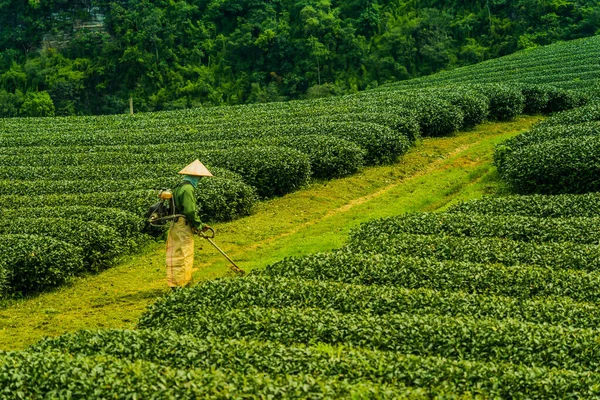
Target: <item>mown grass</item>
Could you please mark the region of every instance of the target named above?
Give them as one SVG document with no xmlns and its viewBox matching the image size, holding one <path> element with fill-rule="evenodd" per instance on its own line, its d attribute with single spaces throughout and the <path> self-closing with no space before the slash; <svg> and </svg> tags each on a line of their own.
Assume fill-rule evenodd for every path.
<svg viewBox="0 0 600 400">
<path fill-rule="evenodd" d="M 282 258 L 329 250 L 343 245 L 350 230 L 366 220 L 408 212 L 443 209 L 453 202 L 504 191 L 491 164 L 493 146 L 530 127 L 539 117 L 524 117 L 509 123 L 487 123 L 470 132 L 464 132 L 450 138 L 426 139 L 395 165 L 367 168 L 353 176 L 333 181 L 314 183 L 304 190 L 260 204 L 252 216 L 234 222 L 214 225 L 217 232 L 216 242 L 246 271 L 265 266 Z M 150 243 L 140 253 L 128 257 L 112 268 L 99 274 L 75 279 L 72 285 L 31 298 L 11 302 L 0 311 L 0 349 L 20 349 L 46 336 L 53 336 L 81 329 L 116 328 L 132 328 L 145 307 L 167 292 L 164 267 L 164 243 Z M 197 237 L 195 282 L 228 275 L 227 261 L 206 242 Z"/>
</svg>

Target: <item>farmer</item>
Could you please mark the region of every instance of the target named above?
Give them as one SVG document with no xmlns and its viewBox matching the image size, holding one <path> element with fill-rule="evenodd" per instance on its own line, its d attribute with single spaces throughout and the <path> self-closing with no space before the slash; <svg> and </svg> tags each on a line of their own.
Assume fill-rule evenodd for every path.
<svg viewBox="0 0 600 400">
<path fill-rule="evenodd" d="M 168 286 L 173 290 L 187 285 L 191 282 L 194 257 L 194 234 L 200 231 L 204 232 L 210 227 L 202 223 L 197 213 L 197 201 L 194 192 L 201 177 L 209 177 L 213 176 L 210 172 L 199 160 L 195 160 L 178 173 L 183 176 L 183 181 L 174 188 L 173 193 L 176 214 L 182 214 L 185 218 L 180 217 L 171 222 L 167 240 L 166 261 Z"/>
</svg>

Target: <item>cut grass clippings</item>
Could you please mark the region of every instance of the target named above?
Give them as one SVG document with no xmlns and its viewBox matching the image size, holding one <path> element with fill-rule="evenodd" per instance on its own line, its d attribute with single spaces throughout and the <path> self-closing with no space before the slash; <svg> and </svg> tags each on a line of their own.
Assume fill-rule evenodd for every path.
<svg viewBox="0 0 600 400">
<path fill-rule="evenodd" d="M 409 212 L 439 210 L 454 202 L 496 193 L 503 190 L 492 165 L 492 153 L 495 145 L 529 128 L 540 117 L 523 117 L 508 123 L 486 123 L 469 132 L 464 132 L 448 138 L 426 139 L 394 165 L 367 168 L 352 176 L 332 181 L 314 183 L 304 190 L 259 204 L 252 216 L 228 223 L 214 224 L 217 234 L 216 241 L 244 270 L 258 269 L 283 258 L 330 250 L 344 245 L 349 231 L 361 223 L 372 219 Z M 0 310 L 0 350 L 20 349 L 46 336 L 54 336 L 81 329 L 132 328 L 146 307 L 168 291 L 164 267 L 165 243 L 151 243 L 135 255 L 129 256 L 113 268 L 98 274 L 76 278 L 72 285 L 30 298 L 13 301 Z M 228 275 L 227 261 L 208 243 L 197 237 L 194 282 Z"/>
</svg>

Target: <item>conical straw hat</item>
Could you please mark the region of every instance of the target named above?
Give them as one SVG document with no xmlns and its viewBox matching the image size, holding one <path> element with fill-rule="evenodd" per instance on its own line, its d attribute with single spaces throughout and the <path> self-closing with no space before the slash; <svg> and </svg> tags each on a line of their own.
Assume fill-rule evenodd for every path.
<svg viewBox="0 0 600 400">
<path fill-rule="evenodd" d="M 179 174 L 194 176 L 204 176 L 211 177 L 213 176 L 211 172 L 197 159 L 179 172 Z"/>
</svg>

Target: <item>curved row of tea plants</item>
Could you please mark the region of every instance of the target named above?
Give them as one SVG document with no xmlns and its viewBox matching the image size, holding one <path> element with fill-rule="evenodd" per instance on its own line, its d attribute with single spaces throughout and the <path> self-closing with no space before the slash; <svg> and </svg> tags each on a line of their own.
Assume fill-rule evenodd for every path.
<svg viewBox="0 0 600 400">
<path fill-rule="evenodd" d="M 550 84 L 562 88 L 593 92 L 600 83 L 600 64 L 597 56 L 600 51 L 600 36 L 557 43 L 547 46 L 524 50 L 498 59 L 490 60 L 474 65 L 443 72 L 433 75 L 383 86 L 379 90 L 388 90 L 400 88 L 418 88 L 422 87 L 458 83 L 463 84 L 471 82 L 477 83 L 481 82 L 494 83 L 520 82 L 530 84 Z"/>
<path fill-rule="evenodd" d="M 555 398 L 567 393 L 593 394 L 600 375 L 538 367 L 534 368 L 513 364 L 504 364 L 454 360 L 438 357 L 424 357 L 350 347 L 303 346 L 299 345 L 287 346 L 274 342 L 212 338 L 199 338 L 189 335 L 178 335 L 171 331 L 157 330 L 131 331 L 108 330 L 95 332 L 85 331 L 42 342 L 31 350 L 37 352 L 60 351 L 81 357 L 108 356 L 130 361 L 142 360 L 177 369 L 200 368 L 218 368 L 235 374 L 242 370 L 250 375 L 269 373 L 281 375 L 310 374 L 321 379 L 343 377 L 351 381 L 366 380 L 398 386 L 420 387 L 430 397 L 444 393 L 461 393 L 470 392 L 484 396 L 512 397 L 525 392 L 529 397 Z"/>
<path fill-rule="evenodd" d="M 492 215 L 516 215 L 536 217 L 568 218 L 577 217 L 597 217 L 600 213 L 600 193 L 589 193 L 582 195 L 573 195 L 569 194 L 557 195 L 535 195 L 500 197 L 496 198 L 492 197 L 464 202 L 455 205 L 449 208 L 448 212 L 470 213 Z"/>
<path fill-rule="evenodd" d="M 550 242 L 572 242 L 582 244 L 600 244 L 600 233 L 597 228 L 600 224 L 600 218 L 596 217 L 576 218 L 545 218 L 515 215 L 487 215 L 472 213 L 455 213 L 416 213 L 382 219 L 363 224 L 353 235 L 353 241 L 367 240 L 373 237 L 403 234 L 432 235 L 446 235 L 462 237 L 487 238 L 501 238 L 525 242 L 541 243 Z"/>
<path fill-rule="evenodd" d="M 249 374 L 239 371 L 192 368 L 185 371 L 146 361 L 129 361 L 107 356 L 87 357 L 73 356 L 56 352 L 28 352 L 0 354 L 0 395 L 6 399 L 47 399 L 49 395 L 53 398 L 78 399 L 100 399 L 113 398 L 136 399 L 163 399 L 234 398 L 278 398 L 283 397 L 296 399 L 341 397 L 395 399 L 399 398 L 422 399 L 432 398 L 424 390 L 396 385 L 357 381 L 346 382 L 333 378 L 316 379 L 310 374 L 298 374 L 287 376 L 264 373 Z M 435 390 L 441 399 L 446 397 L 445 389 Z"/>
<path fill-rule="evenodd" d="M 577 301 L 596 302 L 600 299 L 600 273 L 596 271 L 588 271 L 564 269 L 550 269 L 546 267 L 533 265 L 521 265 L 507 266 L 500 264 L 478 263 L 415 257 L 391 254 L 357 254 L 343 249 L 327 253 L 314 254 L 306 257 L 285 259 L 270 266 L 264 271 L 265 275 L 316 280 L 323 280 L 362 285 L 389 285 L 412 289 L 426 288 L 442 291 L 459 291 L 496 296 L 507 296 L 525 299 L 533 298 L 537 296 L 553 296 L 568 297 Z"/>
<path fill-rule="evenodd" d="M 583 107 L 557 114 L 540 123 L 531 130 L 504 143 L 497 148 L 494 157 L 501 176 L 515 192 L 524 194 L 535 193 L 545 193 L 549 194 L 594 192 L 600 190 L 597 177 L 600 172 L 600 147 L 598 139 L 598 128 L 600 120 L 600 103 L 595 102 Z"/>
<path fill-rule="evenodd" d="M 537 298 L 527 299 L 494 295 L 475 294 L 458 291 L 441 291 L 425 288 L 411 289 L 395 286 L 365 285 L 266 275 L 234 280 L 228 279 L 208 282 L 188 291 L 184 291 L 153 305 L 140 322 L 141 326 L 151 325 L 168 324 L 171 315 L 186 319 L 192 318 L 204 308 L 217 308 L 224 310 L 254 307 L 270 308 L 297 307 L 316 308 L 344 313 L 360 313 L 366 311 L 372 314 L 385 315 L 390 313 L 425 314 L 501 319 L 514 318 L 528 322 L 589 328 L 596 328 L 600 320 L 600 310 L 592 303 L 578 302 L 568 298 Z"/>
</svg>

